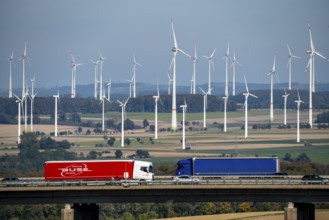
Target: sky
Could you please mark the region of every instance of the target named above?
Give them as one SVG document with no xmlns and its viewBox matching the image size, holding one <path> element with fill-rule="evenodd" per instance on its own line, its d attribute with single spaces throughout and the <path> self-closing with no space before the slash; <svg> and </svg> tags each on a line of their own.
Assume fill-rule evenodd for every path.
<svg viewBox="0 0 329 220">
<path fill-rule="evenodd" d="M 76 62 L 84 64 L 78 67 L 76 84 L 92 84 L 94 79 L 94 68 L 89 59 L 97 60 L 100 52 L 105 58 L 103 66 L 103 80 L 107 81 L 111 79 L 113 83 L 126 83 L 132 76 L 133 53 L 142 66 L 137 68 L 136 82 L 167 84 L 168 79 L 167 74 L 172 55 L 173 38 L 171 28 L 171 19 L 173 20 L 178 46 L 192 56 L 196 45 L 198 57 L 196 76 L 197 84 L 208 83 L 208 61 L 202 55 L 208 56 L 217 48 L 214 58 L 215 71 L 211 77 L 213 82 L 223 83 L 225 79 L 225 62 L 223 58 L 229 42 L 231 56 L 235 50 L 237 60 L 242 64 L 236 68 L 236 80 L 241 83 L 245 74 L 248 83 L 270 83 L 270 78 L 266 75 L 272 67 L 274 56 L 276 56 L 276 72 L 281 82 L 288 82 L 288 70 L 286 66 L 288 59 L 287 43 L 293 54 L 302 58 L 293 60 L 292 73 L 292 82 L 309 83 L 309 73 L 305 71 L 309 56 L 304 52 L 310 48 L 308 27 L 310 23 L 315 49 L 329 58 L 329 0 L 156 0 L 98 0 L 92 1 L 68 0 L 0 0 L 0 89 L 9 88 L 9 57 L 14 50 L 13 88 L 22 87 L 22 62 L 18 60 L 23 53 L 25 42 L 27 46 L 27 54 L 30 64 L 26 64 L 26 78 L 31 79 L 35 74 L 37 87 L 71 86 L 71 53 L 75 56 Z M 192 60 L 182 54 L 177 54 L 177 85 L 189 85 L 192 75 Z M 329 82 L 329 62 L 316 56 L 315 65 L 315 80 L 321 82 Z M 232 69 L 229 68 L 229 81 L 232 81 Z"/>
</svg>

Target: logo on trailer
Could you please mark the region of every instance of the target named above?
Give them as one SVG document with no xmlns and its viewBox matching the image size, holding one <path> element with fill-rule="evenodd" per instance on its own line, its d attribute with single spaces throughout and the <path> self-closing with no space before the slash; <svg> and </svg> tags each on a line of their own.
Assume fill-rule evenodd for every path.
<svg viewBox="0 0 329 220">
<path fill-rule="evenodd" d="M 59 168 L 59 169 L 61 172 L 61 176 L 64 177 L 70 177 L 80 175 L 81 173 L 93 171 L 91 169 L 90 171 L 86 164 L 72 164 L 74 165 L 70 165 L 64 168 Z"/>
</svg>

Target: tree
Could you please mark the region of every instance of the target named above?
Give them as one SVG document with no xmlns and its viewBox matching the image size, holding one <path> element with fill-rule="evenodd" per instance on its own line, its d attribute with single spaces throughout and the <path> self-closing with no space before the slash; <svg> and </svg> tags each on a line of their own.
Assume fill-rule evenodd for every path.
<svg viewBox="0 0 329 220">
<path fill-rule="evenodd" d="M 291 161 L 291 154 L 290 153 L 286 153 L 284 158 L 282 159 L 286 161 Z"/>
<path fill-rule="evenodd" d="M 88 159 L 97 159 L 98 155 L 96 151 L 90 151 L 88 155 L 87 156 Z"/>
<path fill-rule="evenodd" d="M 129 119 L 126 119 L 124 122 L 124 129 L 127 130 L 133 130 L 135 127 L 135 125 L 133 121 Z M 121 129 L 121 124 L 120 127 Z"/>
<path fill-rule="evenodd" d="M 300 162 L 309 162 L 310 160 L 306 153 L 302 152 L 304 153 L 302 153 L 297 157 L 297 161 Z"/>
<path fill-rule="evenodd" d="M 216 210 L 215 209 L 215 205 L 212 203 L 198 203 L 195 209 L 195 215 L 206 215 L 215 214 Z"/>
<path fill-rule="evenodd" d="M 121 150 L 116 150 L 115 153 L 115 157 L 117 158 L 121 158 L 123 154 Z"/>
<path fill-rule="evenodd" d="M 148 151 L 144 150 L 137 150 L 136 152 L 136 156 L 140 158 L 149 158 L 150 156 Z"/>
<path fill-rule="evenodd" d="M 329 123 L 329 111 L 324 112 L 322 113 L 317 115 L 317 118 L 315 122 L 318 123 Z"/>
<path fill-rule="evenodd" d="M 67 120 L 65 112 L 60 112 L 58 120 L 61 122 L 66 122 Z"/>
<path fill-rule="evenodd" d="M 155 125 L 150 125 L 149 128 L 150 131 L 153 132 L 155 131 Z"/>
<path fill-rule="evenodd" d="M 73 124 L 77 124 L 81 123 L 81 118 L 79 114 L 75 112 L 76 113 L 72 113 L 70 118 L 70 122 L 75 123 Z"/>
<path fill-rule="evenodd" d="M 109 146 L 113 146 L 115 142 L 115 139 L 111 138 L 107 141 L 107 143 Z"/>
<path fill-rule="evenodd" d="M 129 146 L 131 142 L 129 138 L 125 138 L 124 141 L 125 144 Z"/>
<path fill-rule="evenodd" d="M 143 122 L 143 128 L 147 127 L 148 125 L 149 127 L 149 123 L 147 119 L 144 119 Z"/>
</svg>

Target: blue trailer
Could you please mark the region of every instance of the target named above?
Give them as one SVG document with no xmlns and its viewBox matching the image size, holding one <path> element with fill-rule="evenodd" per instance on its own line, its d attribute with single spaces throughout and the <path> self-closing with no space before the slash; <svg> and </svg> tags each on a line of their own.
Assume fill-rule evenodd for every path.
<svg viewBox="0 0 329 220">
<path fill-rule="evenodd" d="M 278 157 L 239 157 L 231 158 L 219 157 L 217 158 L 191 158 L 178 161 L 177 166 L 176 172 L 176 176 L 188 175 L 189 176 L 261 176 L 276 175 L 280 174 L 280 163 Z"/>
</svg>

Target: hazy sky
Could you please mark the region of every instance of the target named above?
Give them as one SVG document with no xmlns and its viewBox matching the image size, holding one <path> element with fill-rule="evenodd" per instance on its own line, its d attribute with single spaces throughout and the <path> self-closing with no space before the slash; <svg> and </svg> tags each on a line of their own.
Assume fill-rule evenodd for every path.
<svg viewBox="0 0 329 220">
<path fill-rule="evenodd" d="M 78 68 L 77 84 L 93 84 L 93 65 L 88 59 L 99 59 L 99 50 L 107 58 L 104 62 L 103 79 L 107 80 L 111 78 L 113 82 L 125 82 L 130 78 L 134 53 L 137 60 L 143 66 L 137 68 L 137 82 L 156 83 L 156 81 L 167 83 L 167 72 L 172 56 L 171 50 L 173 43 L 170 20 L 173 19 L 179 47 L 192 55 L 196 44 L 199 61 L 197 65 L 197 84 L 207 83 L 208 65 L 207 60 L 201 55 L 210 55 L 213 50 L 217 48 L 214 58 L 215 71 L 212 75 L 213 82 L 225 82 L 225 63 L 223 59 L 229 41 L 232 55 L 234 48 L 238 61 L 243 65 L 237 67 L 237 81 L 243 82 L 243 73 L 249 82 L 260 83 L 269 83 L 269 78 L 266 74 L 272 67 L 274 55 L 277 55 L 277 73 L 282 83 L 288 81 L 288 70 L 286 66 L 288 59 L 287 42 L 294 54 L 303 59 L 293 59 L 293 82 L 307 83 L 309 75 L 304 71 L 309 57 L 305 52 L 310 47 L 308 29 L 308 23 L 311 23 L 313 39 L 316 49 L 329 58 L 329 0 L 323 0 L 198 0 L 96 0 L 92 1 L 72 0 L 0 0 L 0 7 L 0 88 L 8 88 L 9 70 L 9 63 L 7 59 L 14 49 L 15 67 L 13 71 L 13 88 L 21 87 L 22 73 L 22 62 L 17 60 L 22 55 L 26 41 L 28 58 L 32 66 L 26 65 L 27 80 L 36 74 L 36 86 L 52 87 L 57 85 L 71 85 L 71 54 L 74 54 L 78 63 L 84 63 Z M 192 60 L 178 53 L 177 62 L 177 85 L 188 85 L 192 74 Z M 329 62 L 317 57 L 315 63 L 316 81 L 329 82 Z M 230 68 L 230 81 L 232 80 Z"/>
</svg>

